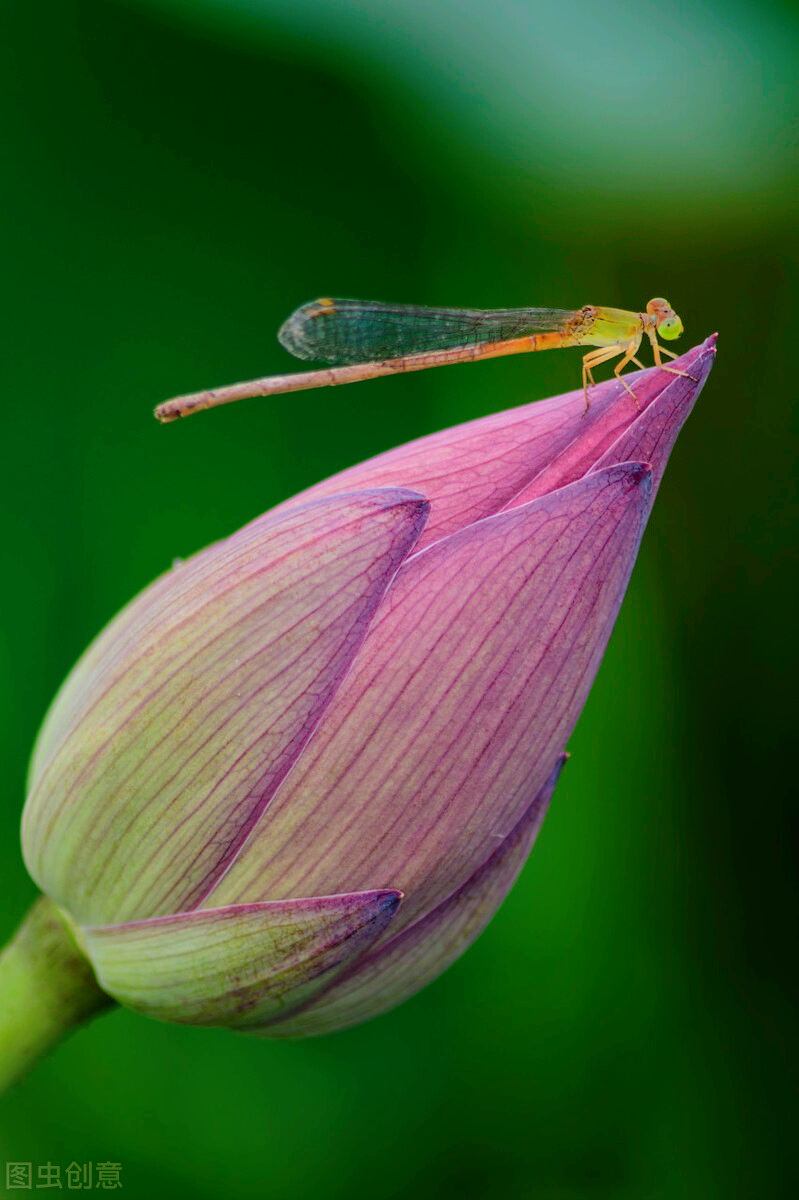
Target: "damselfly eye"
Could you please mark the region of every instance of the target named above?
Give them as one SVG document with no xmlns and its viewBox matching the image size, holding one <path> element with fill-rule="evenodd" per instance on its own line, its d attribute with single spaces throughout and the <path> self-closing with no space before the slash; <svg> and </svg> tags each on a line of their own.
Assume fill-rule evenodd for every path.
<svg viewBox="0 0 799 1200">
<path fill-rule="evenodd" d="M 668 340 L 672 340 L 680 336 L 683 331 L 683 327 L 680 318 L 676 316 L 672 316 L 662 321 L 658 326 L 658 332 L 663 339 Z"/>
</svg>

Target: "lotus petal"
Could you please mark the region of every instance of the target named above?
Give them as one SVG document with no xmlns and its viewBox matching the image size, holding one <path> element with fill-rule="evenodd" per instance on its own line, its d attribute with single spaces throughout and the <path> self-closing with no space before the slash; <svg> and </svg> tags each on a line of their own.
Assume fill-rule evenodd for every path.
<svg viewBox="0 0 799 1200">
<path fill-rule="evenodd" d="M 265 1032 L 272 1038 L 316 1035 L 344 1028 L 391 1009 L 428 984 L 460 956 L 484 929 L 513 885 L 530 852 L 544 818 L 566 756 L 562 754 L 545 785 L 516 826 L 469 879 L 437 907 L 378 948 L 362 956 L 330 987 L 284 1019 L 279 1017 Z"/>
<path fill-rule="evenodd" d="M 205 910 L 116 925 L 83 929 L 82 935 L 101 987 L 118 1001 L 138 1011 L 163 1020 L 244 1030 L 288 1013 L 307 1002 L 356 961 L 388 926 L 402 900 L 399 891 L 381 891 Z"/>
<path fill-rule="evenodd" d="M 661 396 L 667 395 L 678 417 L 675 428 L 686 418 L 715 359 L 715 335 L 682 356 L 672 367 L 695 377 L 685 378 L 656 367 L 629 375 L 639 408 L 619 381 L 611 380 L 593 387 L 587 413 L 582 389 L 501 412 L 412 441 L 332 476 L 279 506 L 283 510 L 305 501 L 349 489 L 385 485 L 410 487 L 429 497 L 433 510 L 417 545 L 417 550 L 478 520 L 576 481 L 597 465 L 602 458 Z M 647 453 L 632 452 L 614 457 L 613 461 L 651 461 Z"/>
<path fill-rule="evenodd" d="M 181 565 L 164 581 L 145 591 L 100 635 L 57 698 L 40 737 L 23 827 L 23 846 L 28 869 L 40 886 L 81 924 L 118 923 L 191 908 L 205 895 L 235 856 L 319 720 L 348 669 L 390 581 L 417 538 L 428 508 L 422 497 L 408 491 L 381 489 L 313 502 L 289 513 L 265 516 Z"/>
<path fill-rule="evenodd" d="M 475 872 L 541 791 L 582 709 L 621 604 L 649 509 L 650 471 L 633 462 L 600 471 L 529 504 L 485 519 L 411 557 L 399 573 L 353 667 L 290 776 L 274 797 L 241 855 L 207 901 L 214 905 L 393 886 L 407 894 L 395 931 L 437 906 Z"/>
</svg>

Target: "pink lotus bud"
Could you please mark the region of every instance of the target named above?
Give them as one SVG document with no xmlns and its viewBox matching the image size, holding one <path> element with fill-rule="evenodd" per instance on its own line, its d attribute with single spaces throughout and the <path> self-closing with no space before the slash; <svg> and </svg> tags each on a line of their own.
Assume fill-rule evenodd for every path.
<svg viewBox="0 0 799 1200">
<path fill-rule="evenodd" d="M 713 363 L 713 338 L 676 362 L 682 376 L 655 369 L 634 376 L 640 411 L 617 381 L 595 387 L 587 414 L 581 391 L 511 410 L 424 438 L 350 469 L 289 501 L 159 578 L 114 619 L 80 660 L 56 697 L 35 747 L 23 824 L 24 858 L 35 881 L 65 914 L 103 989 L 121 1003 L 160 1018 L 286 1036 L 335 1030 L 390 1008 L 435 977 L 478 935 L 504 898 L 532 846 L 564 761 L 564 751 L 608 643 L 667 456 Z"/>
</svg>

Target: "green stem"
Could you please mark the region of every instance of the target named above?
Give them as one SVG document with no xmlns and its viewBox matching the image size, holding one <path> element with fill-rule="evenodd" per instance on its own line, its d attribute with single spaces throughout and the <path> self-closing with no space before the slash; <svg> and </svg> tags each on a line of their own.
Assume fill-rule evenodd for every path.
<svg viewBox="0 0 799 1200">
<path fill-rule="evenodd" d="M 27 1071 L 40 1057 L 78 1025 L 115 1003 L 98 986 L 89 962 L 80 950 L 58 907 L 46 897 L 40 897 L 33 905 L 12 939 L 0 955 L 0 1094 Z"/>
</svg>

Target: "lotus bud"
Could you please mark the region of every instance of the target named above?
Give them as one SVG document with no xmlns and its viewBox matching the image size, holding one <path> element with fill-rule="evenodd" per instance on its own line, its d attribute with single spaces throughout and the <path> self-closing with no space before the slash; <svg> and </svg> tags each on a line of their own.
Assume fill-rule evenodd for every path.
<svg viewBox="0 0 799 1200">
<path fill-rule="evenodd" d="M 636 376 L 638 409 L 617 381 L 595 387 L 587 413 L 581 391 L 516 408 L 420 439 L 326 480 L 169 571 L 129 604 L 86 651 L 54 700 L 35 746 L 21 833 L 25 863 L 74 945 L 75 957 L 94 971 L 96 994 L 160 1019 L 282 1037 L 332 1032 L 385 1011 L 431 981 L 469 945 L 497 910 L 531 849 L 563 766 L 566 746 L 607 646 L 669 452 L 714 361 L 712 338 L 677 361 L 677 374 L 655 369 Z"/>
</svg>

